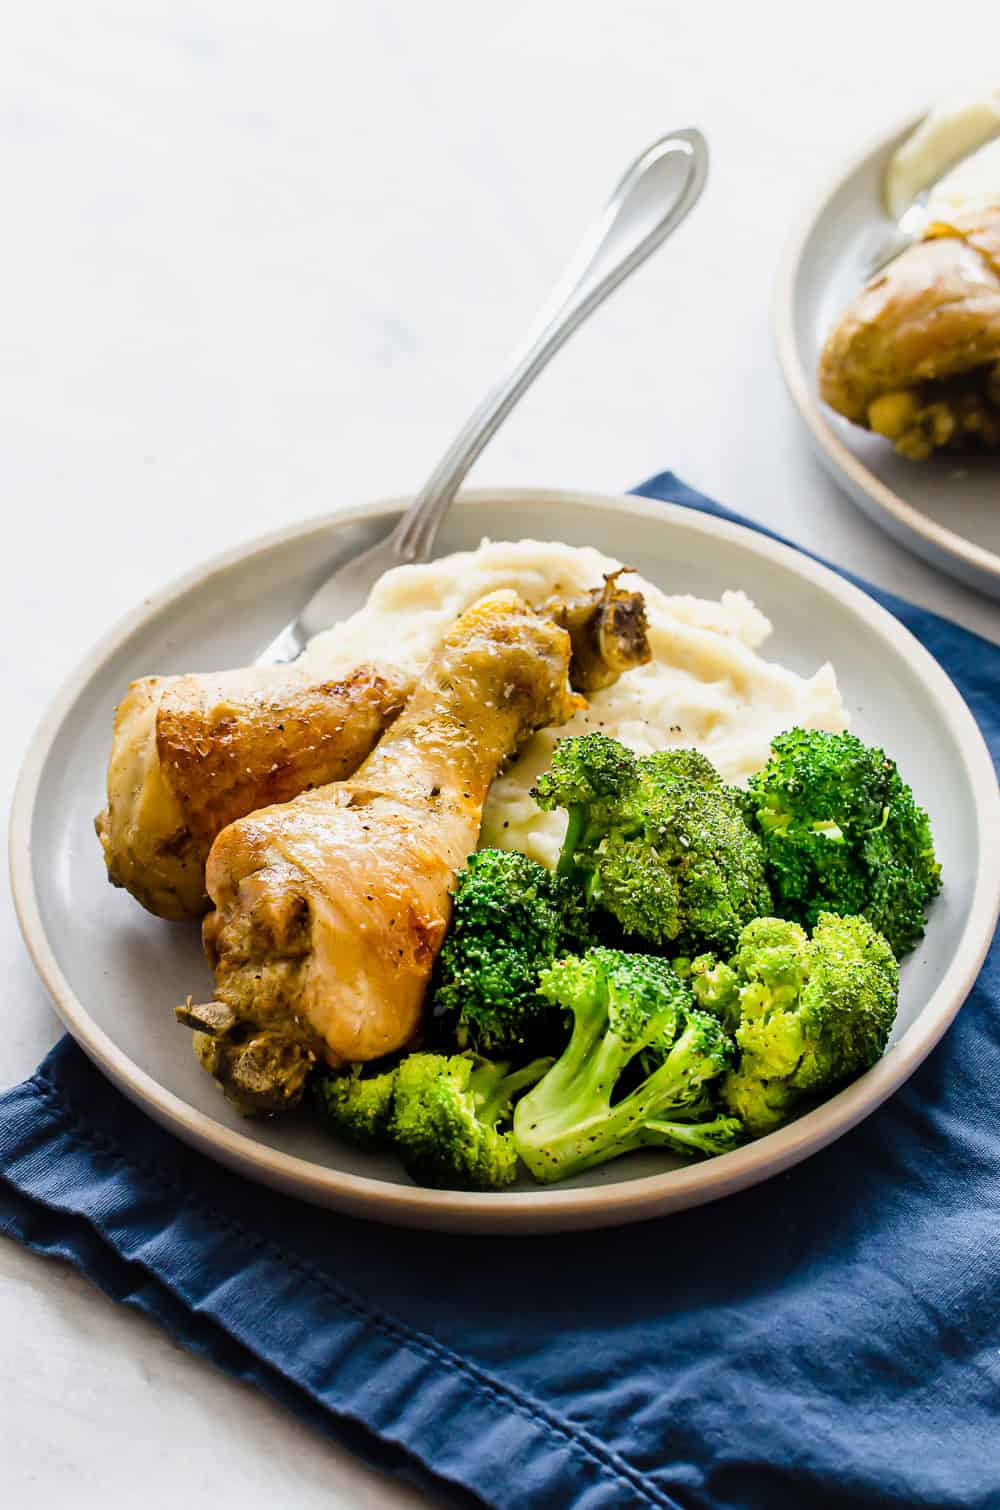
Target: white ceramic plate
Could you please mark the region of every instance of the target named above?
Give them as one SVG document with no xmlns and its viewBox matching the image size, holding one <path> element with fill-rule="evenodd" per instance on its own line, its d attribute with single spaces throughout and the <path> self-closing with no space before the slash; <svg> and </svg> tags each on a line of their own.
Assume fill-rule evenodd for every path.
<svg viewBox="0 0 1000 1510">
<path fill-rule="evenodd" d="M 874 145 L 837 180 L 791 244 L 777 283 L 775 310 L 778 355 L 787 385 L 822 463 L 855 502 L 894 537 L 927 560 L 983 592 L 1000 598 L 1000 457 L 941 455 L 921 464 L 897 455 L 888 442 L 851 424 L 819 402 L 816 377 L 820 348 L 836 319 L 862 285 L 875 250 L 883 244 L 891 227 L 880 200 L 884 170 L 894 150 L 920 119 L 911 120 Z"/>
<path fill-rule="evenodd" d="M 766 653 L 803 673 L 832 658 L 858 733 L 894 751 L 932 815 L 946 880 L 922 947 L 904 965 L 901 1010 L 892 1046 L 875 1068 L 830 1102 L 762 1141 L 710 1162 L 672 1168 L 657 1154 L 635 1155 L 564 1186 L 488 1195 L 429 1191 L 412 1186 L 396 1163 L 341 1148 L 305 1117 L 254 1125 L 238 1118 L 194 1060 L 189 1035 L 175 1026 L 171 1008 L 189 992 L 201 995 L 209 982 L 196 924 L 165 924 L 107 884 L 92 823 L 101 804 L 113 709 L 125 686 L 135 676 L 245 664 L 277 631 L 324 576 L 324 562 L 346 534 L 387 527 L 399 500 L 295 526 L 200 568 L 131 615 L 87 659 L 49 712 L 28 754 L 15 798 L 11 839 L 13 890 L 27 945 L 69 1031 L 119 1088 L 179 1137 L 249 1177 L 321 1204 L 399 1224 L 509 1233 L 616 1224 L 706 1202 L 772 1175 L 828 1143 L 869 1113 L 911 1074 L 948 1026 L 972 984 L 991 937 L 1000 893 L 1000 815 L 992 764 L 970 712 L 941 668 L 901 626 L 861 592 L 799 554 L 750 531 L 675 507 L 636 498 L 519 490 L 469 493 L 452 512 L 440 552 L 474 547 L 482 537 L 540 537 L 591 545 L 627 561 L 665 589 L 717 596 L 728 586 L 745 588 L 776 625 Z"/>
</svg>

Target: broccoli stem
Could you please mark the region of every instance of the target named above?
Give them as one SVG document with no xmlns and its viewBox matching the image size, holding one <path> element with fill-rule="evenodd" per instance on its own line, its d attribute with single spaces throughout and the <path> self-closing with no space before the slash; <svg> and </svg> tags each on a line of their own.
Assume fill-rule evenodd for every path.
<svg viewBox="0 0 1000 1510">
<path fill-rule="evenodd" d="M 575 854 L 583 836 L 587 823 L 587 811 L 584 805 L 570 806 L 568 825 L 557 867 L 557 875 L 568 876 L 575 872 Z"/>
<path fill-rule="evenodd" d="M 634 1044 L 626 1044 L 614 1034 L 583 1030 L 574 1034 L 568 1047 L 544 1083 L 546 1112 L 519 1130 L 519 1152 L 534 1176 L 547 1182 L 566 1178 L 662 1138 L 650 1137 L 646 1124 L 661 1110 L 677 1112 L 691 1107 L 694 1099 L 689 1074 L 692 1062 L 683 1036 L 667 1058 L 637 1089 L 610 1107 L 610 1095 L 621 1072 L 636 1052 Z M 580 1084 L 587 1086 L 581 1096 Z"/>
<path fill-rule="evenodd" d="M 553 1057 L 538 1058 L 516 1071 L 508 1073 L 509 1066 L 505 1063 L 484 1063 L 473 1070 L 469 1082 L 469 1087 L 476 1099 L 478 1115 L 483 1122 L 494 1125 L 503 1119 L 511 1101 L 518 1092 L 537 1083 L 553 1065 Z"/>
<path fill-rule="evenodd" d="M 696 1152 L 711 1156 L 727 1151 L 739 1145 L 743 1135 L 743 1126 L 738 1118 L 721 1115 L 709 1122 L 686 1123 L 673 1121 L 651 1120 L 645 1124 L 647 1135 L 646 1142 L 671 1147 L 684 1154 Z"/>
</svg>

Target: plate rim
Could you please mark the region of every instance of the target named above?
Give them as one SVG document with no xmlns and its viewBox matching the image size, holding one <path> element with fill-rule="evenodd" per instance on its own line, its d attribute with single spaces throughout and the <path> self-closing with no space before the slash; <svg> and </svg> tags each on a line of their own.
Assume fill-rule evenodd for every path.
<svg viewBox="0 0 1000 1510">
<path fill-rule="evenodd" d="M 268 1147 L 191 1106 L 135 1063 L 95 1021 L 62 971 L 46 935 L 34 879 L 31 829 L 40 785 L 50 751 L 70 710 L 98 670 L 141 626 L 197 585 L 285 542 L 404 508 L 408 497 L 380 499 L 314 516 L 241 543 L 184 573 L 121 618 L 68 675 L 33 734 L 16 783 L 9 825 L 9 866 L 14 907 L 31 959 L 67 1030 L 97 1067 L 132 1101 L 181 1140 L 252 1179 L 320 1205 L 394 1225 L 510 1234 L 623 1224 L 712 1201 L 770 1177 L 829 1144 L 871 1113 L 911 1075 L 945 1032 L 967 996 L 987 952 L 1000 906 L 1000 797 L 989 751 L 969 708 L 946 672 L 909 630 L 859 588 L 791 546 L 729 520 L 644 497 L 560 489 L 487 487 L 462 491 L 457 507 L 509 502 L 535 507 L 543 524 L 546 506 L 625 511 L 657 522 L 728 539 L 750 552 L 791 570 L 841 601 L 917 673 L 952 730 L 973 795 L 982 841 L 973 897 L 955 955 L 917 1021 L 875 1066 L 833 1098 L 776 1133 L 714 1160 L 602 1186 L 489 1193 L 428 1190 L 338 1170 Z"/>
<path fill-rule="evenodd" d="M 780 258 L 772 303 L 772 323 L 780 370 L 791 400 L 823 461 L 837 480 L 846 480 L 848 493 L 858 502 L 857 493 L 864 494 L 878 512 L 888 516 L 883 525 L 901 538 L 913 534 L 925 547 L 912 546 L 928 560 L 936 551 L 949 557 L 967 573 L 966 579 L 987 579 L 1000 591 L 1000 555 L 935 521 L 909 503 L 873 473 L 837 435 L 826 417 L 821 401 L 814 398 L 796 340 L 794 319 L 795 297 L 806 246 L 834 197 L 871 159 L 911 133 L 927 114 L 927 105 L 920 113 L 909 113 L 893 127 L 870 137 L 860 152 L 855 149 L 830 183 L 798 220 Z"/>
</svg>

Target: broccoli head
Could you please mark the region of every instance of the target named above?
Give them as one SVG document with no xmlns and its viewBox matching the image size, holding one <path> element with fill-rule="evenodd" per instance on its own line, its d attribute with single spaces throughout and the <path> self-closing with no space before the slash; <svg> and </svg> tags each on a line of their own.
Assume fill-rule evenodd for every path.
<svg viewBox="0 0 1000 1510">
<path fill-rule="evenodd" d="M 323 1074 L 315 1078 L 313 1092 L 318 1109 L 336 1134 L 363 1150 L 394 1152 L 417 1183 L 444 1189 L 501 1189 L 516 1178 L 517 1152 L 509 1127 L 514 1097 L 541 1077 L 554 1061 L 544 1057 L 514 1071 L 506 1062 L 494 1063 L 473 1055 L 414 1052 L 387 1071 L 367 1076 L 359 1065 L 344 1072 Z"/>
<path fill-rule="evenodd" d="M 862 914 L 887 938 L 897 956 L 912 948 L 924 934 L 924 906 L 940 891 L 941 877 L 927 815 L 917 804 L 894 763 L 881 749 L 868 747 L 853 734 L 793 729 L 774 738 L 768 764 L 749 780 L 745 801 L 764 842 L 768 876 L 777 912 L 811 927 L 824 910 L 844 915 Z"/>
<path fill-rule="evenodd" d="M 359 1064 L 342 1073 L 323 1073 L 314 1077 L 312 1087 L 314 1102 L 324 1119 L 338 1136 L 362 1149 L 375 1150 L 387 1147 L 389 1142 L 388 1132 L 396 1075 L 395 1068 L 376 1074 L 364 1074 Z"/>
<path fill-rule="evenodd" d="M 538 1181 L 561 1180 L 643 1146 L 667 1147 L 686 1153 L 716 1154 L 738 1145 L 743 1130 L 737 1117 L 719 1116 L 712 1103 L 712 1088 L 734 1060 L 733 1043 L 715 1017 L 694 1007 L 690 988 L 663 959 L 599 947 L 556 963 L 541 975 L 540 990 L 553 1002 L 573 1013 L 573 1030 L 568 1046 L 546 1075 L 518 1102 L 514 1115 L 514 1139 L 522 1159 Z"/>
<path fill-rule="evenodd" d="M 690 978 L 697 1003 L 719 1016 L 734 1034 L 740 1052 L 739 1065 L 727 1074 L 721 1085 L 722 1102 L 756 1137 L 775 1129 L 805 1103 L 831 1093 L 875 1063 L 884 1049 L 896 1015 L 899 969 L 889 944 L 864 917 L 823 914 L 819 917 L 811 938 L 795 921 L 760 917 L 743 930 L 735 953 L 726 965 L 704 958 L 692 961 Z"/>
<path fill-rule="evenodd" d="M 511 1133 L 500 1128 L 509 1121 L 513 1097 L 542 1077 L 553 1061 L 543 1058 L 512 1072 L 508 1063 L 493 1063 L 466 1054 L 450 1055 L 417 1052 L 403 1059 L 397 1071 L 389 1131 L 391 1143 L 410 1175 L 420 1184 L 439 1188 L 487 1190 L 507 1186 L 516 1178 L 517 1150 Z"/>
<path fill-rule="evenodd" d="M 542 776 L 534 793 L 537 801 L 547 811 L 561 806 L 569 811 L 572 819 L 579 816 L 577 810 L 583 809 L 598 819 L 602 804 L 608 804 L 608 812 L 613 814 L 620 799 L 633 790 L 638 777 L 638 757 L 626 746 L 598 731 L 558 740 L 549 771 Z"/>
<path fill-rule="evenodd" d="M 638 757 L 608 736 L 593 733 L 561 740 L 555 749 L 549 772 L 540 779 L 533 794 L 542 809 L 567 808 L 569 820 L 558 871 L 581 885 L 590 903 L 614 917 L 624 933 L 661 946 L 732 948 L 741 929 L 750 919 L 771 909 L 762 844 L 744 817 L 742 795 L 725 786 L 711 763 L 694 749 L 671 750 Z"/>
<path fill-rule="evenodd" d="M 438 958 L 431 998 L 431 1025 L 439 1042 L 446 1033 L 458 1046 L 486 1055 L 507 1055 L 559 1046 L 561 1018 L 537 991 L 537 974 L 563 953 L 587 946 L 590 931 L 586 906 L 577 888 L 527 856 L 511 851 L 485 849 L 471 856 L 456 885 L 450 930 Z"/>
<path fill-rule="evenodd" d="M 730 1034 L 735 1034 L 740 1021 L 739 1000 L 739 978 L 732 966 L 724 961 L 720 961 L 710 954 L 704 954 L 692 960 L 674 960 L 674 967 L 690 981 L 696 999 L 699 1005 L 719 1017 Z"/>
</svg>

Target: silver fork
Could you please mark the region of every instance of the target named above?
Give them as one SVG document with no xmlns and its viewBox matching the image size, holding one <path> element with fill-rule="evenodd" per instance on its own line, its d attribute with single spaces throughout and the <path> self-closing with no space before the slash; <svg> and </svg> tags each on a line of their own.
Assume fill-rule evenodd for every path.
<svg viewBox="0 0 1000 1510">
<path fill-rule="evenodd" d="M 364 602 L 372 585 L 390 567 L 429 560 L 442 521 L 469 469 L 523 394 L 571 334 L 680 225 L 702 194 L 708 171 L 708 145 L 698 129 L 676 130 L 653 143 L 628 169 L 600 217 L 586 236 L 526 343 L 466 423 L 426 483 L 385 539 L 359 553 L 356 540 L 334 557 L 332 574 L 257 659 L 258 665 L 285 663 L 297 657 L 314 634 L 347 616 Z"/>
</svg>

